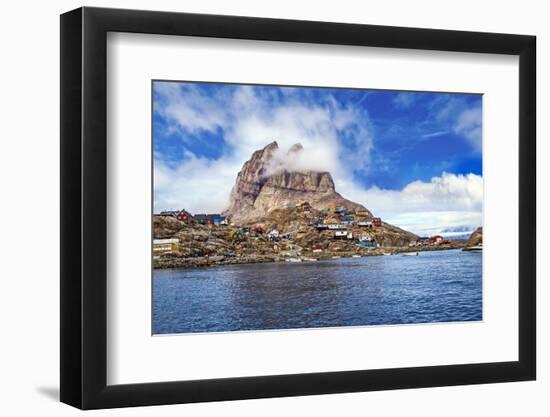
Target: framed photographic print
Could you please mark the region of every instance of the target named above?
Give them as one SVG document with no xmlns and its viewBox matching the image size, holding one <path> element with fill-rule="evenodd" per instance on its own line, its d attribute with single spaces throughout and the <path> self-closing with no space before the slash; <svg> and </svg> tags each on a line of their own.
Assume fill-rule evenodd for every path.
<svg viewBox="0 0 550 417">
<path fill-rule="evenodd" d="M 535 257 L 536 244 L 535 143 L 535 38 L 531 36 L 82 7 L 61 16 L 61 401 L 85 409 L 531 380 L 536 376 Z"/>
</svg>

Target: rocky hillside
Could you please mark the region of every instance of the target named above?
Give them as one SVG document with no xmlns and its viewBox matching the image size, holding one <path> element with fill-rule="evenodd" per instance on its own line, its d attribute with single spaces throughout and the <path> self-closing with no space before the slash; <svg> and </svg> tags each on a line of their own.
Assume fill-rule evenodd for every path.
<svg viewBox="0 0 550 417">
<path fill-rule="evenodd" d="M 291 238 L 300 244 L 306 246 L 316 244 L 320 244 L 324 247 L 323 243 L 334 238 L 334 230 L 317 230 L 312 226 L 323 213 L 314 209 L 308 212 L 304 212 L 297 208 L 285 208 L 283 209 L 276 209 L 270 212 L 263 218 L 244 224 L 253 227 L 262 227 L 265 231 L 277 230 L 283 234 L 290 234 Z M 395 247 L 408 246 L 408 244 L 417 240 L 419 236 L 392 225 L 383 222 L 380 227 L 366 228 L 355 225 L 349 225 L 346 229 L 354 234 L 357 238 L 366 234 L 373 238 L 383 247 Z M 350 244 L 358 243 L 355 238 Z"/>
<path fill-rule="evenodd" d="M 331 206 L 343 206 L 351 210 L 369 211 L 360 204 L 345 199 L 336 191 L 332 177 L 329 172 L 312 171 L 290 171 L 278 165 L 274 157 L 279 150 L 278 142 L 272 142 L 262 149 L 254 152 L 252 156 L 243 166 L 238 175 L 230 197 L 230 205 L 226 212 L 232 218 L 234 223 L 244 223 L 263 218 L 271 211 L 282 208 L 289 204 L 306 201 L 310 203 L 313 208 L 318 209 Z M 287 157 L 291 158 L 304 151 L 302 145 L 296 144 L 287 152 Z"/>
<path fill-rule="evenodd" d="M 353 233 L 355 239 L 336 239 L 332 230 L 316 230 L 310 223 L 318 213 L 306 213 L 297 208 L 275 209 L 260 222 L 249 227 L 187 224 L 169 216 L 153 216 L 154 239 L 165 238 L 176 238 L 179 242 L 177 252 L 154 257 L 154 268 L 190 267 L 265 262 L 280 262 L 290 258 L 329 259 L 333 257 L 358 255 L 365 256 L 407 250 L 408 243 L 416 240 L 416 236 L 401 229 L 385 224 L 377 228 L 367 229 L 359 227 L 351 227 L 347 230 Z M 381 245 L 377 248 L 366 248 L 358 246 L 358 239 L 367 234 Z M 275 242 L 265 233 L 276 228 L 281 233 Z M 265 232 L 254 232 L 262 228 Z"/>
<path fill-rule="evenodd" d="M 483 240 L 483 238 L 482 227 L 480 227 L 474 231 L 470 236 L 466 243 L 466 247 L 474 246 L 482 244 Z"/>
</svg>

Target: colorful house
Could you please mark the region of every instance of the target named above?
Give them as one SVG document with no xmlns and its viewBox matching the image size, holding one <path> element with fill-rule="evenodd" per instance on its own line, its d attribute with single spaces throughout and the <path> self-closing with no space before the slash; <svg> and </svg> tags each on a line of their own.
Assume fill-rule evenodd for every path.
<svg viewBox="0 0 550 417">
<path fill-rule="evenodd" d="M 430 243 L 430 238 L 428 237 L 421 237 L 417 239 L 416 244 L 418 246 L 422 246 L 431 244 Z"/>
<path fill-rule="evenodd" d="M 208 218 L 206 214 L 196 214 L 194 217 L 195 221 L 200 224 L 208 224 Z"/>
<path fill-rule="evenodd" d="M 374 240 L 366 241 L 360 240 L 359 242 L 359 246 L 363 248 L 377 248 L 378 246 L 377 242 Z"/>
<path fill-rule="evenodd" d="M 430 237 L 430 243 L 437 245 L 441 244 L 444 240 L 443 236 L 437 235 L 435 236 Z"/>
<path fill-rule="evenodd" d="M 379 246 L 375 239 L 374 238 L 370 236 L 365 234 L 364 236 L 363 234 L 359 240 L 359 246 L 363 247 L 364 248 L 375 248 Z"/>
<path fill-rule="evenodd" d="M 270 241 L 278 241 L 279 239 L 279 232 L 277 229 L 273 229 L 268 233 L 268 237 Z"/>
<path fill-rule="evenodd" d="M 178 212 L 177 213 L 175 217 L 177 218 L 177 220 L 187 223 L 189 223 L 193 221 L 193 216 L 188 212 L 184 209 L 183 209 Z"/>
<path fill-rule="evenodd" d="M 357 222 L 357 225 L 361 227 L 365 227 L 372 228 L 373 226 L 373 222 L 369 220 L 364 220 L 366 221 L 361 221 Z"/>
<path fill-rule="evenodd" d="M 321 251 L 323 250 L 321 245 L 319 244 L 313 244 L 311 248 L 312 252 L 317 253 L 323 252 Z"/>
<path fill-rule="evenodd" d="M 382 224 L 381 218 L 377 217 L 373 217 L 372 221 L 372 225 L 376 227 L 380 227 Z"/>
<path fill-rule="evenodd" d="M 173 238 L 169 239 L 153 239 L 153 253 L 156 255 L 172 253 L 179 251 L 179 239 Z"/>
<path fill-rule="evenodd" d="M 222 223 L 222 222 L 225 217 L 220 214 L 196 214 L 193 219 L 198 223 L 201 224 L 205 225 L 206 224 L 210 224 L 210 225 L 214 224 L 218 225 Z"/>
<path fill-rule="evenodd" d="M 346 229 L 347 226 L 345 224 L 337 223 L 331 223 L 326 225 L 329 230 L 337 230 Z"/>
</svg>

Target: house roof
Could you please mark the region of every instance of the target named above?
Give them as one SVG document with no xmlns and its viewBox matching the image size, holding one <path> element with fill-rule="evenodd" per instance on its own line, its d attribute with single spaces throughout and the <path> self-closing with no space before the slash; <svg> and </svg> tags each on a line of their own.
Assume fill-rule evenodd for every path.
<svg viewBox="0 0 550 417">
<path fill-rule="evenodd" d="M 222 219 L 226 217 L 219 214 L 197 214 L 193 217 L 197 220 L 211 220 L 217 218 L 218 218 Z"/>
</svg>

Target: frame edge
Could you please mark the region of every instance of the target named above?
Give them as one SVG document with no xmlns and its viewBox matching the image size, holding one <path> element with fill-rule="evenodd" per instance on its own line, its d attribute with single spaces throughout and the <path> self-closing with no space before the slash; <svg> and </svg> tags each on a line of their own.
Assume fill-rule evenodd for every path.
<svg viewBox="0 0 550 417">
<path fill-rule="evenodd" d="M 519 282 L 519 361 L 523 367 L 527 378 L 531 380 L 536 380 L 536 364 L 537 360 L 536 333 L 536 242 L 537 211 L 536 204 L 536 172 L 537 168 L 536 149 L 537 145 L 536 140 L 536 36 L 525 36 L 522 49 L 519 54 L 519 101 L 518 105 L 519 119 L 519 130 L 518 134 L 519 146 L 519 201 L 520 219 L 527 223 L 520 227 L 519 234 L 520 245 L 519 250 L 519 268 L 518 272 Z"/>
<path fill-rule="evenodd" d="M 60 195 L 60 332 L 60 401 L 78 408 L 82 407 L 82 330 L 82 301 L 81 297 L 82 285 L 81 269 L 82 265 L 81 244 L 82 239 L 81 224 L 81 199 L 82 195 L 81 176 L 81 156 L 82 152 L 81 139 L 82 115 L 82 40 L 82 9 L 77 9 L 60 15 Z"/>
</svg>

